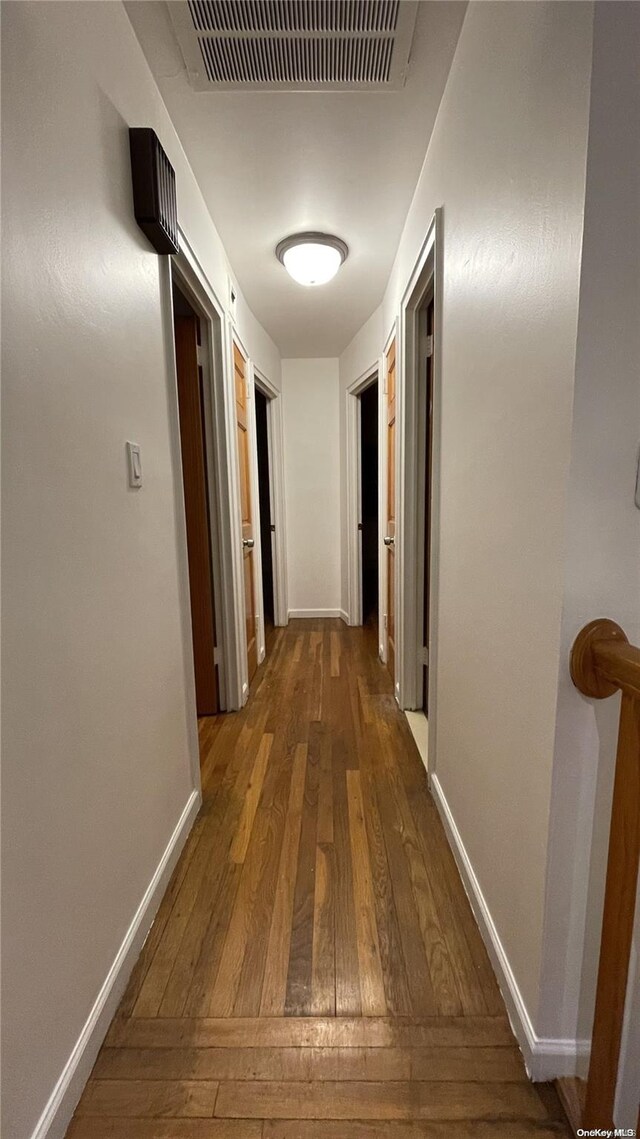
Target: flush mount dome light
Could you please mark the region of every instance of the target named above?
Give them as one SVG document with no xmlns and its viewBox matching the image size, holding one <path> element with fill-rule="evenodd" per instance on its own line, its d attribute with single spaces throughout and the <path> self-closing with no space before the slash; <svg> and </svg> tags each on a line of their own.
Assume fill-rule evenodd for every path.
<svg viewBox="0 0 640 1139">
<path fill-rule="evenodd" d="M 314 286 L 326 283 L 334 277 L 348 255 L 348 247 L 345 242 L 335 236 L 312 232 L 308 232 L 291 236 L 280 242 L 276 248 L 276 255 L 292 278 L 297 282 L 305 286 Z"/>
</svg>

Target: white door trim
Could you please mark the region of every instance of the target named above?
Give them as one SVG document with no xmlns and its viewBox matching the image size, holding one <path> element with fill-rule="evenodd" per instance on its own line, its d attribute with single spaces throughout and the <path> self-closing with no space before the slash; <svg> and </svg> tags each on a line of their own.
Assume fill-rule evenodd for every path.
<svg viewBox="0 0 640 1139">
<path fill-rule="evenodd" d="M 346 389 L 346 460 L 347 482 L 347 623 L 352 626 L 362 625 L 362 535 L 358 528 L 361 510 L 361 442 L 360 435 L 361 409 L 359 398 L 364 391 L 379 379 L 379 361 L 376 361 Z M 379 445 L 380 441 L 380 422 L 379 418 Z"/>
<path fill-rule="evenodd" d="M 183 653 L 183 671 L 185 686 L 185 711 L 188 736 L 189 762 L 193 784 L 201 796 L 201 779 L 192 629 L 189 571 L 186 530 L 186 520 L 178 398 L 172 281 L 173 265 L 167 257 L 166 266 L 161 273 L 161 304 L 167 356 L 169 366 L 167 371 L 168 405 L 170 420 L 170 442 L 174 505 L 175 512 L 178 582 Z"/>
<path fill-rule="evenodd" d="M 227 640 L 223 614 L 222 566 L 219 509 L 216 492 L 217 474 L 218 433 L 214 397 L 216 369 L 219 375 L 222 363 L 220 354 L 216 352 L 216 342 L 220 343 L 222 320 L 220 313 L 207 312 L 206 306 L 201 303 L 185 271 L 185 265 L 179 255 L 171 260 L 171 277 L 199 317 L 201 341 L 198 357 L 203 376 L 204 404 L 204 417 L 203 421 L 206 443 L 206 474 L 210 511 L 210 540 L 212 559 L 214 606 L 217 647 L 219 653 L 218 670 L 218 681 L 220 709 L 226 710 L 226 666 L 223 644 Z"/>
<path fill-rule="evenodd" d="M 437 753 L 435 737 L 437 707 L 436 703 L 440 505 L 441 427 L 442 232 L 441 213 L 438 209 L 431 223 L 402 300 L 400 319 L 398 363 L 398 386 L 400 431 L 398 440 L 400 541 L 396 543 L 396 555 L 399 559 L 398 660 L 399 701 L 403 709 L 421 707 L 422 673 L 421 660 L 423 617 L 424 506 L 424 441 L 421 437 L 421 426 L 425 421 L 424 385 L 419 384 L 416 327 L 418 309 L 433 288 L 436 333 L 434 341 L 433 374 L 433 428 L 431 530 L 431 557 L 429 570 L 430 622 L 429 669 L 429 770 L 433 774 Z"/>
<path fill-rule="evenodd" d="M 381 530 L 380 571 L 381 624 L 380 629 L 380 657 L 385 665 L 388 661 L 388 618 L 387 577 L 388 561 L 383 540 L 387 528 L 388 458 L 387 402 L 387 356 L 394 339 L 396 343 L 396 436 L 397 438 L 399 419 L 398 415 L 399 335 L 398 320 L 395 319 L 385 341 L 381 361 L 381 407 L 380 416 L 383 436 L 380 454 L 381 465 L 380 492 Z M 394 596 L 394 610 L 396 617 L 395 674 L 393 678 L 394 694 L 398 699 L 398 633 L 399 577 L 396 569 Z M 402 521 L 399 506 L 399 468 L 398 447 L 396 443 L 396 514 L 395 545 L 396 567 L 398 563 L 398 536 Z"/>
<path fill-rule="evenodd" d="M 214 566 L 214 597 L 217 639 L 220 652 L 219 667 L 220 708 L 230 710 L 242 707 L 241 691 L 238 681 L 238 648 L 233 580 L 233 556 L 228 486 L 232 464 L 229 460 L 229 436 L 227 418 L 227 400 L 226 321 L 223 307 L 182 230 L 180 236 L 180 252 L 169 260 L 167 331 L 174 374 L 172 404 L 174 424 L 174 464 L 179 531 L 180 568 L 184 637 L 188 649 L 187 682 L 190 703 L 194 710 L 192 729 L 195 743 L 195 758 L 191 761 L 199 776 L 190 601 L 179 426 L 172 302 L 170 280 L 174 278 L 202 318 L 204 367 L 208 375 L 205 426 L 209 456 L 208 471 Z"/>
<path fill-rule="evenodd" d="M 247 357 L 247 415 L 250 455 L 250 487 L 252 520 L 254 539 L 253 559 L 255 616 L 257 628 L 257 653 L 258 665 L 264 660 L 266 651 L 264 620 L 264 605 L 262 567 L 261 527 L 258 460 L 257 455 L 257 429 L 255 403 L 255 390 L 256 386 L 255 369 L 252 362 Z"/>
<path fill-rule="evenodd" d="M 255 501 L 254 467 L 255 441 L 255 410 L 254 401 L 251 397 L 253 377 L 253 366 L 248 353 L 236 329 L 234 320 L 228 315 L 227 322 L 227 407 L 228 425 L 231 435 L 229 486 L 232 552 L 234 567 L 234 591 L 237 635 L 238 639 L 237 673 L 240 689 L 240 708 L 245 704 L 249 694 L 248 660 L 246 636 L 244 579 L 241 514 L 241 499 L 237 423 L 235 405 L 235 375 L 233 349 L 236 345 L 245 360 L 248 401 L 247 413 L 251 465 L 252 520 L 260 516 L 254 513 Z M 256 560 L 254 556 L 254 600 L 258 609 L 256 616 L 259 622 L 259 582 L 255 580 Z M 257 630 L 259 642 L 260 623 Z"/>
<path fill-rule="evenodd" d="M 286 522 L 284 480 L 284 435 L 281 393 L 258 369 L 254 368 L 254 383 L 267 398 L 267 418 L 270 486 L 271 518 L 275 529 L 272 533 L 272 546 L 274 581 L 274 622 L 276 626 L 285 626 L 288 622 L 288 600 L 286 566 Z"/>
<path fill-rule="evenodd" d="M 378 651 L 380 660 L 386 664 L 387 656 L 385 613 L 386 599 L 386 570 L 387 566 L 386 551 L 383 540 L 386 523 L 386 489 L 387 441 L 386 416 L 385 356 L 381 355 L 378 361 L 378 464 L 378 529 L 378 575 L 379 587 L 378 610 L 379 621 L 378 628 Z"/>
</svg>

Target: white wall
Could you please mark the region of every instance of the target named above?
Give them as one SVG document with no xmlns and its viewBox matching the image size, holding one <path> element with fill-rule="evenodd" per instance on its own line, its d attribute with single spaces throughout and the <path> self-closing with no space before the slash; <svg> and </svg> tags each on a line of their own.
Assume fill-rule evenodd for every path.
<svg viewBox="0 0 640 1139">
<path fill-rule="evenodd" d="M 564 571 L 565 507 L 570 450 L 591 62 L 592 12 L 590 4 L 487 3 L 469 5 L 436 124 L 383 303 L 381 325 L 387 335 L 436 208 L 442 205 L 444 229 L 439 574 L 436 777 L 455 822 L 522 1000 L 520 1010 L 534 1037 L 538 1002 Z M 360 358 L 360 336 L 349 352 Z"/>
<path fill-rule="evenodd" d="M 289 609 L 292 616 L 338 615 L 341 606 L 340 485 L 339 410 L 339 378 L 338 359 L 286 359 L 282 361 L 286 514 L 287 520 L 287 554 Z"/>
<path fill-rule="evenodd" d="M 188 612 L 179 551 L 184 541 L 171 344 L 161 306 L 168 302 L 168 264 L 152 251 L 132 218 L 128 125 L 154 126 L 176 168 L 180 221 L 215 291 L 225 301 L 228 269 L 224 252 L 121 4 L 7 3 L 2 8 L 3 88 L 3 575 L 4 579 L 3 756 L 3 1135 L 29 1139 L 61 1075 L 197 780 Z M 262 372 L 279 383 L 278 352 L 241 302 L 239 320 L 243 339 Z M 126 487 L 125 440 L 141 443 L 145 486 L 136 493 Z M 64 1129 L 62 1115 L 50 1135 Z"/>
<path fill-rule="evenodd" d="M 620 623 L 631 640 L 640 644 L 640 514 L 633 501 L 640 436 L 640 140 L 639 5 L 602 2 L 596 6 L 585 217 L 571 461 L 552 817 L 551 821 L 544 968 L 540 1018 L 547 1035 L 589 1037 L 592 1024 L 619 708 L 619 700 L 599 702 L 585 699 L 572 686 L 566 665 L 572 644 L 581 627 L 596 616 L 607 616 Z"/>
</svg>

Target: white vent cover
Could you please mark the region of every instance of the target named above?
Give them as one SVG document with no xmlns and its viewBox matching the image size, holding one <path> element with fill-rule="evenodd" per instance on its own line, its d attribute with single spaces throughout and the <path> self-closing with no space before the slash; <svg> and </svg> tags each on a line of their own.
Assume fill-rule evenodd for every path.
<svg viewBox="0 0 640 1139">
<path fill-rule="evenodd" d="M 182 0 L 168 5 L 192 87 L 198 91 L 230 89 L 267 90 L 328 90 L 399 89 L 405 84 L 418 3 L 413 0 Z"/>
</svg>

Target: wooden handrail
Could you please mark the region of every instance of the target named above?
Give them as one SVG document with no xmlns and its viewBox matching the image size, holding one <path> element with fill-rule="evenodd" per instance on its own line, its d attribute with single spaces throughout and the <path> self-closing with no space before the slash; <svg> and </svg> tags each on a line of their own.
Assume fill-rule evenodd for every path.
<svg viewBox="0 0 640 1139">
<path fill-rule="evenodd" d="M 640 859 L 640 649 L 630 644 L 622 629 L 611 620 L 600 618 L 586 625 L 575 640 L 571 656 L 571 674 L 574 684 L 584 695 L 600 699 L 620 690 L 622 695 L 614 784 L 602 930 L 590 1064 L 588 1076 L 583 1127 L 587 1129 L 613 1128 L 613 1115 L 634 921 L 635 900 Z"/>
</svg>

